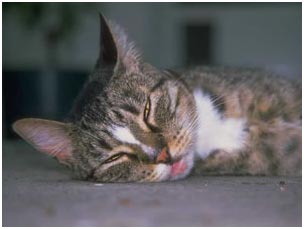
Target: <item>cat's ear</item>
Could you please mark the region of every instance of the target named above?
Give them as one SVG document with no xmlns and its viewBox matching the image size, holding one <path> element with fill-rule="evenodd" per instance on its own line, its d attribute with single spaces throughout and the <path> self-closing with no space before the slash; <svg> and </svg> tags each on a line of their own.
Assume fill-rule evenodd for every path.
<svg viewBox="0 0 304 229">
<path fill-rule="evenodd" d="M 134 72 L 138 71 L 139 67 L 141 61 L 139 52 L 137 51 L 133 42 L 129 41 L 128 37 L 121 27 L 116 24 L 112 22 L 107 21 L 105 17 L 100 13 L 100 48 L 99 57 L 96 65 L 97 67 L 101 66 L 109 66 L 116 67 L 116 69 L 122 69 L 128 72 Z"/>
<path fill-rule="evenodd" d="M 98 66 L 102 66 L 106 65 L 109 66 L 114 66 L 117 64 L 118 56 L 118 52 L 113 35 L 109 26 L 106 20 L 102 14 L 99 14 L 100 18 L 100 40 L 99 44 L 100 48 L 99 55 L 96 65 Z"/>
<path fill-rule="evenodd" d="M 60 122 L 52 121 L 48 120 L 27 118 L 28 119 L 22 119 L 17 121 L 13 124 L 13 128 L 15 132 L 19 134 L 21 137 L 32 145 L 38 150 L 51 156 L 55 157 L 62 163 L 66 164 L 71 157 L 73 148 L 72 143 L 71 137 L 69 135 L 69 129 L 68 125 Z"/>
</svg>

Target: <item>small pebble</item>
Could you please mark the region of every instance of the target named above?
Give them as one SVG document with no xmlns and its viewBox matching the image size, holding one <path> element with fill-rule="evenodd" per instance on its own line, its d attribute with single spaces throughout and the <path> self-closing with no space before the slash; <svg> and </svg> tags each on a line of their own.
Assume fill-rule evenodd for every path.
<svg viewBox="0 0 304 229">
<path fill-rule="evenodd" d="M 286 186 L 286 182 L 282 181 L 279 182 L 280 190 L 281 192 L 285 192 L 287 188 Z"/>
<path fill-rule="evenodd" d="M 94 186 L 103 186 L 105 184 L 99 183 L 95 183 Z"/>
</svg>

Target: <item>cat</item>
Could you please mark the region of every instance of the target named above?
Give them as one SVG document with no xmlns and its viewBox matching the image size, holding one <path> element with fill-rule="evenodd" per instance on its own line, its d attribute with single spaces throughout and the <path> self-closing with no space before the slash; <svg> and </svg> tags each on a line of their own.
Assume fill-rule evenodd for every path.
<svg viewBox="0 0 304 229">
<path fill-rule="evenodd" d="M 192 172 L 201 174 L 268 175 L 301 175 L 301 84 L 264 71 L 244 68 L 212 67 L 198 67 L 183 71 L 159 70 L 142 60 L 140 54 L 121 28 L 100 15 L 100 53 L 94 70 L 90 75 L 68 116 L 64 122 L 29 118 L 18 120 L 12 125 L 15 131 L 38 150 L 55 158 L 61 163 L 72 169 L 79 179 L 101 182 L 154 182 L 180 179 L 185 177 Z"/>
</svg>

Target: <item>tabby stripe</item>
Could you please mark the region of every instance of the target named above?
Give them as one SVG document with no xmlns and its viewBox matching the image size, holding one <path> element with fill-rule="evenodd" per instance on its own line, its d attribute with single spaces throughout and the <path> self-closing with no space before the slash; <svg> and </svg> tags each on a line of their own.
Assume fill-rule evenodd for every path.
<svg viewBox="0 0 304 229">
<path fill-rule="evenodd" d="M 175 103 L 174 111 L 170 114 L 170 117 L 171 119 L 175 117 L 176 116 L 176 112 L 178 107 L 180 104 L 181 95 L 180 90 L 179 90 L 177 94 L 176 100 Z"/>
<path fill-rule="evenodd" d="M 161 79 L 160 81 L 153 86 L 150 92 L 152 93 L 153 92 L 164 84 L 167 80 L 168 79 Z"/>
<path fill-rule="evenodd" d="M 180 89 L 177 94 L 176 102 L 175 107 L 175 113 L 177 108 L 180 104 L 181 94 Z"/>
<path fill-rule="evenodd" d="M 139 115 L 140 113 L 138 109 L 133 106 L 126 104 L 119 106 L 119 108 L 135 115 Z"/>
<path fill-rule="evenodd" d="M 112 111 L 119 121 L 123 121 L 124 119 L 123 115 L 118 111 L 116 110 L 112 110 Z"/>
<path fill-rule="evenodd" d="M 109 137 L 113 137 L 112 133 L 106 129 L 101 129 L 103 130 L 98 130 L 100 131 L 109 136 Z"/>
<path fill-rule="evenodd" d="M 162 130 L 158 127 L 151 124 L 147 122 L 146 121 L 146 125 L 150 128 L 150 130 L 155 133 L 160 133 L 161 131 Z"/>
<path fill-rule="evenodd" d="M 98 141 L 100 145 L 101 145 L 103 149 L 108 150 L 112 150 L 113 149 L 111 145 L 106 142 L 105 140 L 100 138 Z"/>
<path fill-rule="evenodd" d="M 171 109 L 172 103 L 172 101 L 171 96 L 168 96 L 168 101 L 169 99 L 167 106 L 167 110 L 169 111 L 173 110 Z"/>
</svg>

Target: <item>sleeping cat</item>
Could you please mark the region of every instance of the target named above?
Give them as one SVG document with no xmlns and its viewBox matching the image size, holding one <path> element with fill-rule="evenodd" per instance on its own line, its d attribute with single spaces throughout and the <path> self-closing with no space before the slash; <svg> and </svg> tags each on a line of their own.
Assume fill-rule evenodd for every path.
<svg viewBox="0 0 304 229">
<path fill-rule="evenodd" d="M 195 168 L 196 172 L 204 174 L 241 174 L 264 175 L 301 175 L 301 85 L 269 73 L 252 69 L 219 68 L 201 67 L 179 72 L 168 70 L 159 70 L 142 60 L 138 52 L 122 30 L 116 25 L 107 22 L 101 15 L 100 51 L 96 66 L 83 88 L 66 120 L 62 122 L 30 118 L 19 120 L 12 125 L 15 131 L 38 150 L 54 157 L 70 168 L 82 179 L 104 182 L 150 182 L 181 179 L 185 177 Z"/>
</svg>

